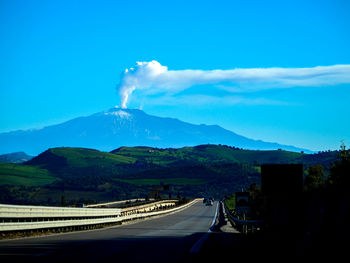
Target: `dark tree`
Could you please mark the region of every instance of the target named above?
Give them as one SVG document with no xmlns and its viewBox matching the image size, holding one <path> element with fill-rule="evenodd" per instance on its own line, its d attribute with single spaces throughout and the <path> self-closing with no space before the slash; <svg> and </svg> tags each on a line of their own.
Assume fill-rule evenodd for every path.
<svg viewBox="0 0 350 263">
<path fill-rule="evenodd" d="M 319 165 L 314 165 L 309 167 L 307 172 L 307 176 L 305 178 L 304 185 L 307 191 L 311 190 L 318 189 L 324 184 L 324 169 L 322 165 L 318 164 Z"/>
</svg>

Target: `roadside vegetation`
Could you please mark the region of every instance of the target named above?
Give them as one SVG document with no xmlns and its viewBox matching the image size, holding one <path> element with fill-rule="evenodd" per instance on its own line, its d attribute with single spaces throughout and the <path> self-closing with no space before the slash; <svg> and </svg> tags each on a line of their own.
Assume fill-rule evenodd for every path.
<svg viewBox="0 0 350 263">
<path fill-rule="evenodd" d="M 271 229 L 264 230 L 258 236 L 259 243 L 264 244 L 263 250 L 270 251 L 272 247 L 278 247 L 283 244 L 280 248 L 289 253 L 294 253 L 297 249 L 299 254 L 305 256 L 316 259 L 320 257 L 320 250 L 324 256 L 344 255 L 347 250 L 345 241 L 350 232 L 350 228 L 348 224 L 350 217 L 350 152 L 343 143 L 340 149 L 337 153 L 338 158 L 332 161 L 326 166 L 320 163 L 307 166 L 304 172 L 304 182 L 302 195 L 300 199 L 295 200 L 298 214 L 289 215 L 294 219 L 287 219 L 292 221 L 290 225 L 277 224 L 273 235 L 269 232 Z M 245 219 L 261 219 L 265 220 L 266 207 L 265 198 L 258 184 L 254 183 L 246 190 L 249 194 L 249 202 L 250 210 Z M 231 194 L 226 197 L 225 201 L 228 208 L 235 214 L 235 195 Z M 290 241 L 290 234 L 293 234 L 293 245 Z M 294 229 L 290 233 L 288 228 Z"/>
</svg>

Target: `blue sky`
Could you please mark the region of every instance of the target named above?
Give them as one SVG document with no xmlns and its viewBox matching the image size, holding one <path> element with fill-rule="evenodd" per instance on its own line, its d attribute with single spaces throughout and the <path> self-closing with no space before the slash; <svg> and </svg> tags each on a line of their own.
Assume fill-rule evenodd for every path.
<svg viewBox="0 0 350 263">
<path fill-rule="evenodd" d="M 350 1 L 134 1 L 0 1 L 0 132 L 39 127 L 57 123 L 76 117 L 102 111 L 121 103 L 117 88 L 122 70 L 135 66 L 136 61 L 156 61 L 174 71 L 189 69 L 206 71 L 218 69 L 222 70 L 254 68 L 310 68 L 318 66 L 350 65 Z M 149 114 L 178 118 L 192 123 L 217 124 L 247 137 L 297 146 L 314 150 L 338 149 L 342 139 L 350 146 L 350 83 L 333 85 L 282 87 L 239 91 L 227 94 L 226 90 L 240 87 L 231 83 L 214 84 L 198 85 L 169 96 L 136 92 L 128 103 L 128 108 L 141 108 Z M 224 85 L 226 88 L 212 88 L 213 85 Z"/>
</svg>

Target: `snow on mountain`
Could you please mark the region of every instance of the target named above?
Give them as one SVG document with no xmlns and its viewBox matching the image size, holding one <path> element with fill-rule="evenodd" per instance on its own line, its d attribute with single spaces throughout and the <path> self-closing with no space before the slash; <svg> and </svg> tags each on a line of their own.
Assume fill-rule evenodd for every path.
<svg viewBox="0 0 350 263">
<path fill-rule="evenodd" d="M 23 151 L 31 155 L 36 155 L 51 147 L 81 147 L 92 148 L 104 151 L 110 151 L 122 146 L 147 146 L 164 148 L 173 147 L 175 148 L 187 146 L 193 146 L 203 144 L 224 144 L 247 149 L 270 150 L 283 149 L 293 151 L 302 151 L 309 152 L 307 150 L 275 143 L 264 142 L 260 140 L 253 140 L 240 135 L 216 125 L 196 125 L 188 123 L 172 118 L 165 118 L 149 115 L 140 110 L 134 109 L 127 109 L 113 108 L 108 110 L 84 117 L 79 117 L 60 124 L 45 127 L 41 129 L 24 130 L 5 133 L 0 133 L 0 154 L 5 153 Z"/>
</svg>

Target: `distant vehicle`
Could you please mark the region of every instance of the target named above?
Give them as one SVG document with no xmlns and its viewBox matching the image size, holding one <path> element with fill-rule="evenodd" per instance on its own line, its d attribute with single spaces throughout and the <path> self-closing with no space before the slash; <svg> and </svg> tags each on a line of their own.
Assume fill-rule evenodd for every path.
<svg viewBox="0 0 350 263">
<path fill-rule="evenodd" d="M 208 206 L 212 206 L 213 204 L 213 200 L 211 199 L 207 199 L 205 205 Z"/>
</svg>

